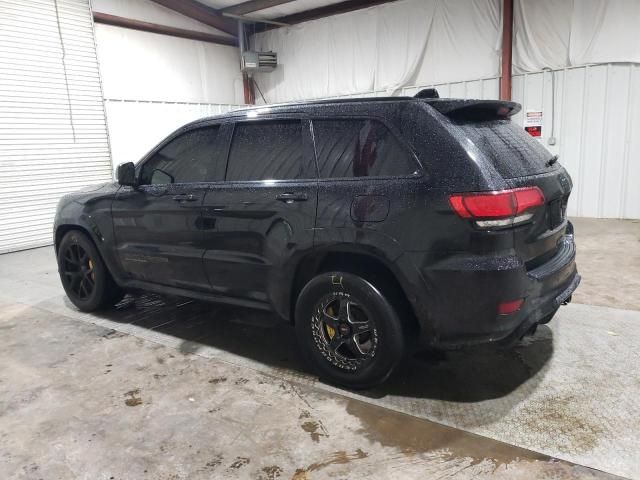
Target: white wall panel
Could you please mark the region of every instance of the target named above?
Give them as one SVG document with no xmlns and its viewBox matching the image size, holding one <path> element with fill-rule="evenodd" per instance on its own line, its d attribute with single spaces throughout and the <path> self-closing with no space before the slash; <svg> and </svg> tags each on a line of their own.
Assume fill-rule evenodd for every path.
<svg viewBox="0 0 640 480">
<path fill-rule="evenodd" d="M 501 0 L 400 0 L 394 2 L 259 33 L 252 37 L 253 49 L 277 51 L 279 64 L 274 73 L 256 73 L 256 78 L 268 102 L 273 103 L 319 97 L 348 95 L 366 90 L 386 90 L 389 95 L 409 85 L 496 76 L 499 72 L 500 20 Z"/>
<path fill-rule="evenodd" d="M 630 68 L 630 77 L 631 89 L 628 100 L 627 112 L 626 116 L 627 122 L 627 126 L 624 139 L 625 143 L 624 170 L 626 173 L 625 178 L 620 195 L 622 199 L 622 217 L 627 218 L 640 218 L 640 141 L 638 133 L 640 126 L 640 67 L 635 65 Z"/>
<path fill-rule="evenodd" d="M 637 190 L 640 183 L 640 137 L 637 133 L 640 126 L 640 66 L 628 63 L 586 66 L 514 76 L 513 87 L 514 100 L 523 104 L 523 110 L 543 110 L 544 119 L 542 143 L 552 152 L 560 154 L 560 160 L 570 173 L 574 181 L 574 189 L 568 208 L 569 215 L 611 218 L 640 218 L 640 195 Z M 552 130 L 557 140 L 556 146 L 548 145 Z M 555 110 L 553 103 L 552 84 L 555 78 Z M 515 122 L 522 123 L 522 113 L 513 118 Z"/>
<path fill-rule="evenodd" d="M 95 30 L 104 94 L 105 98 L 129 100 L 164 101 L 173 102 L 240 103 L 243 94 L 238 49 L 233 47 L 122 28 L 108 25 L 96 24 Z"/>
<path fill-rule="evenodd" d="M 112 173 L 106 125 L 92 29 L 92 19 L 88 0 L 2 0 L 0 10 L 0 253 L 52 243 L 52 223 L 57 202 L 61 196 L 87 185 L 110 180 Z"/>
<path fill-rule="evenodd" d="M 179 127 L 189 122 L 203 117 L 222 114 L 235 109 L 243 107 L 242 105 L 218 104 L 192 104 L 186 103 L 140 102 L 108 100 L 105 103 L 107 113 L 113 163 L 114 167 L 122 163 L 130 161 L 136 162 L 165 137 Z"/>
</svg>

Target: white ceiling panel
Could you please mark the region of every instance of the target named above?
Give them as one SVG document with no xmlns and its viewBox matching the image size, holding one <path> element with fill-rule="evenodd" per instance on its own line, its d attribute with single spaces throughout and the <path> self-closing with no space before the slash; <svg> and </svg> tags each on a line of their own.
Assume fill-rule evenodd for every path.
<svg viewBox="0 0 640 480">
<path fill-rule="evenodd" d="M 333 4 L 340 3 L 345 0 L 294 0 L 280 5 L 246 14 L 247 17 L 259 19 L 273 19 Z M 196 0 L 201 3 L 216 9 L 223 9 L 228 7 L 237 5 L 246 1 L 232 0 Z"/>
<path fill-rule="evenodd" d="M 198 2 L 206 5 L 213 8 L 217 9 L 221 9 L 242 3 L 244 1 L 234 0 L 197 0 Z"/>
<path fill-rule="evenodd" d="M 344 0 L 296 0 L 291 2 L 290 2 L 266 9 L 253 12 L 247 15 L 255 18 L 272 19 L 297 13 L 336 3 L 340 3 Z"/>
</svg>

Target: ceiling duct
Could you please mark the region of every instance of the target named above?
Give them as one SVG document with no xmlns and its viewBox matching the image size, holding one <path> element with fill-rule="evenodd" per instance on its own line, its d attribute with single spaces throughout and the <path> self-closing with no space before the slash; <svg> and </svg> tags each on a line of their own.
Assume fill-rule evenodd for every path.
<svg viewBox="0 0 640 480">
<path fill-rule="evenodd" d="M 247 43 L 244 25 L 244 21 L 238 20 L 238 36 L 241 59 L 241 71 L 250 75 L 255 72 L 272 72 L 277 66 L 277 53 L 272 51 L 266 52 L 260 52 L 248 50 L 246 48 Z"/>
<path fill-rule="evenodd" d="M 246 51 L 242 53 L 241 64 L 241 70 L 246 73 L 259 72 L 272 72 L 277 66 L 277 53 L 273 52 L 266 52 Z"/>
</svg>

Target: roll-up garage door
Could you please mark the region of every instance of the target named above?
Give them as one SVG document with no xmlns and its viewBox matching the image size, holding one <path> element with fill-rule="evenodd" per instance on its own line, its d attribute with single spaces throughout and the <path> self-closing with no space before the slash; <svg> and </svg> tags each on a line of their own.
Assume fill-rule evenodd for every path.
<svg viewBox="0 0 640 480">
<path fill-rule="evenodd" d="M 112 170 L 89 0 L 0 0 L 0 253 L 52 244 L 52 223 L 57 203 L 61 196 L 84 186 L 112 180 Z"/>
</svg>

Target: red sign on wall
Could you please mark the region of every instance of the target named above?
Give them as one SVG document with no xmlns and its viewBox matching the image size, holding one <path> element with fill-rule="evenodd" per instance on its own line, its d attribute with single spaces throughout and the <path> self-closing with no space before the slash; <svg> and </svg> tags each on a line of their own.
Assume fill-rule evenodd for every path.
<svg viewBox="0 0 640 480">
<path fill-rule="evenodd" d="M 526 111 L 524 118 L 524 130 L 528 133 L 533 137 L 542 137 L 542 123 L 543 115 L 542 111 Z"/>
<path fill-rule="evenodd" d="M 541 137 L 542 135 L 542 126 L 538 125 L 539 126 L 526 126 L 524 127 L 525 131 L 531 135 L 533 137 Z"/>
</svg>

